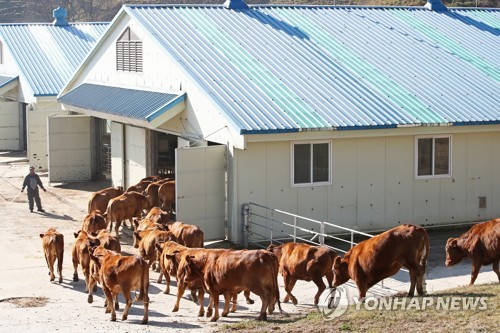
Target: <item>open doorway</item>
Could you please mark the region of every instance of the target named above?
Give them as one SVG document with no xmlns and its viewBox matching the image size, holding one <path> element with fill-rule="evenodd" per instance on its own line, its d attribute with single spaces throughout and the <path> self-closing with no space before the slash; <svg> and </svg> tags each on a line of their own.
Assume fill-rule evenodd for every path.
<svg viewBox="0 0 500 333">
<path fill-rule="evenodd" d="M 153 160 L 153 164 L 152 169 L 154 174 L 159 176 L 171 178 L 175 178 L 175 149 L 177 148 L 178 144 L 177 136 L 160 132 L 153 131 L 153 138 L 152 142 L 153 154 L 152 153 Z"/>
<path fill-rule="evenodd" d="M 94 136 L 94 167 L 93 180 L 111 180 L 111 123 L 109 120 L 97 118 L 93 118 L 94 130 L 95 135 Z"/>
</svg>

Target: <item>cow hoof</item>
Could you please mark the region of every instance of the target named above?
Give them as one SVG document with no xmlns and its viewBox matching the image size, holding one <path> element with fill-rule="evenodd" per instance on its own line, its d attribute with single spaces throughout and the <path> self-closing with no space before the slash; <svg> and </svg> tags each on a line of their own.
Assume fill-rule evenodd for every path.
<svg viewBox="0 0 500 333">
<path fill-rule="evenodd" d="M 107 308 L 106 307 L 105 313 L 108 314 L 106 313 L 111 313 L 111 309 Z M 116 318 L 115 319 L 116 321 Z"/>
<path fill-rule="evenodd" d="M 122 321 L 123 321 L 127 320 L 127 316 L 122 316 Z"/>
<path fill-rule="evenodd" d="M 112 321 L 116 321 L 116 317 L 112 317 L 111 320 Z"/>
<path fill-rule="evenodd" d="M 167 289 L 166 289 L 162 292 L 165 294 L 169 294 L 169 290 Z"/>
<path fill-rule="evenodd" d="M 147 319 L 143 319 L 141 322 L 142 325 L 143 323 L 143 325 L 148 323 L 148 320 Z"/>
<path fill-rule="evenodd" d="M 64 281 L 63 280 L 61 277 L 59 280 L 59 284 L 60 284 Z"/>
<path fill-rule="evenodd" d="M 204 316 L 204 312 L 202 311 L 200 311 L 198 315 L 198 317 L 203 317 Z"/>
<path fill-rule="evenodd" d="M 211 320 L 211 322 L 215 322 L 219 319 L 214 317 L 213 317 Z"/>
<path fill-rule="evenodd" d="M 172 311 L 173 312 L 178 312 L 179 308 L 178 307 L 174 307 Z"/>
<path fill-rule="evenodd" d="M 50 282 L 53 282 L 55 279 L 55 277 L 51 277 L 50 280 Z"/>
<path fill-rule="evenodd" d="M 73 275 L 73 282 L 78 282 L 79 280 L 78 276 L 77 275 Z"/>
<path fill-rule="evenodd" d="M 158 278 L 160 279 L 157 279 L 156 283 L 160 284 L 161 282 L 162 284 L 162 279 Z"/>
<path fill-rule="evenodd" d="M 227 317 L 228 315 L 228 313 L 224 312 L 222 312 L 221 316 L 223 317 Z"/>
<path fill-rule="evenodd" d="M 295 297 L 293 298 L 292 299 L 292 303 L 293 305 L 297 305 L 298 303 L 297 299 Z M 318 304 L 316 302 L 315 300 L 315 304 Z"/>
<path fill-rule="evenodd" d="M 248 304 L 254 304 L 254 300 L 250 299 L 247 299 L 246 302 Z"/>
<path fill-rule="evenodd" d="M 265 312 L 264 314 L 258 315 L 260 316 L 256 319 L 259 321 L 265 321 L 267 320 L 267 316 Z"/>
<path fill-rule="evenodd" d="M 207 319 L 208 318 L 212 316 L 212 310 L 210 309 L 208 309 L 206 315 Z"/>
<path fill-rule="evenodd" d="M 93 297 L 94 296 L 90 295 L 88 297 L 88 303 L 92 304 L 93 302 Z"/>
</svg>

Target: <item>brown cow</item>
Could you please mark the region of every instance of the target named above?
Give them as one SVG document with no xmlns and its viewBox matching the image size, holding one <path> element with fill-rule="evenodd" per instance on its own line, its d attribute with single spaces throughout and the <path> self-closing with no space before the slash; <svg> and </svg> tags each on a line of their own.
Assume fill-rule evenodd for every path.
<svg viewBox="0 0 500 333">
<path fill-rule="evenodd" d="M 139 289 L 139 295 L 136 299 L 142 299 L 144 304 L 144 312 L 142 324 L 148 323 L 148 314 L 149 298 L 148 294 L 149 284 L 149 268 L 147 262 L 142 258 L 138 256 L 123 256 L 113 251 L 105 249 L 103 246 L 92 248 L 90 257 L 97 265 L 99 269 L 99 279 L 101 282 L 103 290 L 106 296 L 107 304 L 106 313 L 111 312 L 111 320 L 116 322 L 116 313 L 113 304 L 113 294 L 122 293 L 127 302 L 121 319 L 126 321 L 132 302 L 130 295 L 131 291 Z"/>
<path fill-rule="evenodd" d="M 173 206 L 175 203 L 176 195 L 175 180 L 171 180 L 164 183 L 159 187 L 158 192 L 158 196 L 160 207 L 168 213 L 169 213 L 172 218 L 173 214 Z"/>
<path fill-rule="evenodd" d="M 185 278 L 185 271 L 179 268 L 179 264 L 183 255 L 187 255 L 199 257 L 212 256 L 217 257 L 219 253 L 232 250 L 228 249 L 210 249 L 188 248 L 173 241 L 168 241 L 164 243 L 157 244 L 157 248 L 160 253 L 159 258 L 162 269 L 167 281 L 167 288 L 163 293 L 169 293 L 170 280 L 169 275 L 176 277 L 178 283 L 177 298 L 172 312 L 177 312 L 179 309 L 180 301 L 185 291 L 186 287 L 191 290 L 191 297 L 194 302 L 196 290 L 198 292 L 199 316 L 204 316 L 204 307 L 203 302 L 204 292 L 202 279 L 194 279 L 187 282 Z M 230 304 L 226 303 L 222 316 L 226 316 L 230 312 L 236 312 L 237 293 L 231 295 L 232 308 L 227 310 Z M 254 304 L 254 302 L 250 297 L 250 291 L 245 288 L 244 293 L 247 304 Z M 212 316 L 213 302 L 213 298 L 210 297 L 210 303 L 207 310 L 207 317 Z"/>
<path fill-rule="evenodd" d="M 142 213 L 143 209 L 148 209 L 149 207 L 148 201 L 146 197 L 141 194 L 137 192 L 126 192 L 119 196 L 110 200 L 107 207 L 106 216 L 111 232 L 113 222 L 115 222 L 115 230 L 116 236 L 119 240 L 119 235 L 118 231 L 121 224 L 124 220 L 128 219 L 132 222 L 132 218 L 134 217 L 138 219 L 142 217 Z"/>
<path fill-rule="evenodd" d="M 170 222 L 170 215 L 168 212 L 164 211 L 159 207 L 152 207 L 148 213 L 145 218 L 161 224 L 166 224 Z"/>
<path fill-rule="evenodd" d="M 98 232 L 100 231 L 98 230 L 107 229 L 107 225 L 106 220 L 99 209 L 88 214 L 85 218 L 82 226 L 82 230 L 86 231 L 87 233 Z"/>
<path fill-rule="evenodd" d="M 133 191 L 141 193 L 143 191 L 147 188 L 147 186 L 153 182 L 158 181 L 162 179 L 160 176 L 150 176 L 142 179 L 136 184 L 131 186 L 127 189 L 127 192 L 129 192 Z"/>
<path fill-rule="evenodd" d="M 323 246 L 315 246 L 299 243 L 290 242 L 279 246 L 273 245 L 269 245 L 267 249 L 275 254 L 279 261 L 279 271 L 283 276 L 285 287 L 287 294 L 283 302 L 287 302 L 291 297 L 293 305 L 297 305 L 297 299 L 293 296 L 291 292 L 297 280 L 313 281 L 318 287 L 318 291 L 314 298 L 314 304 L 317 305 L 319 301 L 319 297 L 326 288 L 322 278 L 326 276 L 330 288 L 332 287 L 333 275 L 332 267 L 333 261 L 337 255 L 335 251 Z"/>
<path fill-rule="evenodd" d="M 227 315 L 229 305 L 232 295 L 247 289 L 259 296 L 262 302 L 262 306 L 258 320 L 267 320 L 266 309 L 271 315 L 274 310 L 274 305 L 277 300 L 279 307 L 279 292 L 277 279 L 278 267 L 278 260 L 275 255 L 268 251 L 264 250 L 238 250 L 221 252 L 214 256 L 197 256 L 183 255 L 180 261 L 178 270 L 185 270 L 185 281 L 191 281 L 197 279 L 202 279 L 205 291 L 209 293 L 213 299 L 215 311 L 211 321 L 217 321 L 219 317 L 219 295 L 223 293 L 226 305 L 224 309 L 223 315 Z"/>
<path fill-rule="evenodd" d="M 108 204 L 111 199 L 116 197 L 124 193 L 124 190 L 122 186 L 116 187 L 110 187 L 93 193 L 88 203 L 88 214 L 92 213 L 92 211 L 99 210 L 102 212 L 106 211 Z"/>
<path fill-rule="evenodd" d="M 175 241 L 182 245 L 193 248 L 204 248 L 204 233 L 198 226 L 187 224 L 179 221 L 177 222 L 167 224 L 169 232 L 170 230 L 175 237 L 174 241 Z"/>
<path fill-rule="evenodd" d="M 94 233 L 88 235 L 88 239 L 90 248 L 95 247 L 101 245 L 106 249 L 121 253 L 121 245 L 117 239 L 111 235 L 109 231 L 105 230 L 100 230 L 98 234 Z M 98 272 L 98 268 L 94 262 L 90 259 L 89 266 L 89 276 L 87 284 L 88 296 L 88 303 L 93 303 L 93 291 L 97 290 L 96 284 L 100 282 Z M 115 309 L 118 310 L 118 298 L 116 293 L 115 302 Z M 107 306 L 106 302 L 104 306 Z"/>
<path fill-rule="evenodd" d="M 42 244 L 45 258 L 47 265 L 49 269 L 50 280 L 51 282 L 55 280 L 54 269 L 55 260 L 58 260 L 57 267 L 59 275 L 59 283 L 62 283 L 63 279 L 62 278 L 63 256 L 64 252 L 64 236 L 60 233 L 54 228 L 49 228 L 45 233 L 41 233 L 40 236 L 42 240 Z"/>
<path fill-rule="evenodd" d="M 170 179 L 166 178 L 158 181 L 156 181 L 148 185 L 146 189 L 141 193 L 146 196 L 148 200 L 150 208 L 151 207 L 153 207 L 160 206 L 159 199 L 159 189 L 162 184 L 170 180 Z"/>
<path fill-rule="evenodd" d="M 409 270 L 411 283 L 409 292 L 409 296 L 413 296 L 416 284 L 418 294 L 423 295 L 424 291 L 423 286 L 425 270 L 430 247 L 428 234 L 422 227 L 406 224 L 391 229 L 358 244 L 345 253 L 344 258 L 336 257 L 334 261 L 334 287 L 337 287 L 351 279 L 356 283 L 360 298 L 364 298 L 368 289 L 380 281 L 397 273 L 402 266 Z"/>
<path fill-rule="evenodd" d="M 492 219 L 492 220 L 480 223 L 473 226 L 468 231 L 457 238 L 449 238 L 446 245 L 446 266 L 451 266 L 460 262 L 463 258 L 467 257 L 472 259 L 472 272 L 469 286 L 473 285 L 478 275 L 482 265 L 486 265 L 493 264 L 493 270 L 497 275 L 500 282 L 500 273 L 499 269 L 500 255 L 500 219 Z"/>
<path fill-rule="evenodd" d="M 75 242 L 72 249 L 72 260 L 74 269 L 73 280 L 75 282 L 79 281 L 78 272 L 78 265 L 82 265 L 81 266 L 85 279 L 86 287 L 85 292 L 88 292 L 89 276 L 90 273 L 89 268 L 90 257 L 89 256 L 89 251 L 90 247 L 89 236 L 87 232 L 82 230 L 77 231 L 79 232 L 74 233 L 75 238 Z"/>
</svg>

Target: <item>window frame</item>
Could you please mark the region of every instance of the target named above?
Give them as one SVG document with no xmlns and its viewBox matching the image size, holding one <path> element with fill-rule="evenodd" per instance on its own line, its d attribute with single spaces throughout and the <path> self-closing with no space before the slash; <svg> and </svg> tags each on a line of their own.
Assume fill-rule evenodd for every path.
<svg viewBox="0 0 500 333">
<path fill-rule="evenodd" d="M 290 177 L 290 181 L 291 187 L 304 187 L 317 186 L 332 185 L 332 140 L 308 140 L 306 141 L 290 141 L 290 168 L 291 172 Z M 309 144 L 311 148 L 311 152 L 313 151 L 313 144 L 328 144 L 328 181 L 324 182 L 313 182 L 313 177 L 314 168 L 313 161 L 314 159 L 311 153 L 310 159 L 310 176 L 311 182 L 307 183 L 294 183 L 295 176 L 294 149 L 295 145 L 300 144 Z"/>
<path fill-rule="evenodd" d="M 425 179 L 433 179 L 452 178 L 452 134 L 440 134 L 438 135 L 423 135 L 415 136 L 414 162 L 414 175 L 416 180 Z M 418 175 L 418 144 L 420 139 L 432 139 L 432 170 L 431 175 Z M 442 138 L 448 138 L 449 142 L 448 153 L 448 174 L 435 175 L 435 140 Z"/>
</svg>

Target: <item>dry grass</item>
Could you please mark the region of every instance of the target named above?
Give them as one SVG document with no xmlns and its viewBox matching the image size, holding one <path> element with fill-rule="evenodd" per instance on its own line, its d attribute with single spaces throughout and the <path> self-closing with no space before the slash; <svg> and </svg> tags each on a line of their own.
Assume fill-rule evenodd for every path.
<svg viewBox="0 0 500 333">
<path fill-rule="evenodd" d="M 498 332 L 500 325 L 500 283 L 495 283 L 466 287 L 462 287 L 429 295 L 433 300 L 433 304 L 437 304 L 437 297 L 483 297 L 486 302 L 486 310 L 437 310 L 435 305 L 423 310 L 382 310 L 366 311 L 362 305 L 358 311 L 355 306 L 351 306 L 345 314 L 340 317 L 326 322 L 318 311 L 313 311 L 305 317 L 286 318 L 279 315 L 272 316 L 268 322 L 246 321 L 235 324 L 223 326 L 225 331 L 264 332 L 274 331 L 279 332 L 312 332 L 316 333 L 325 332 L 381 332 L 385 333 L 392 332 Z"/>
</svg>

